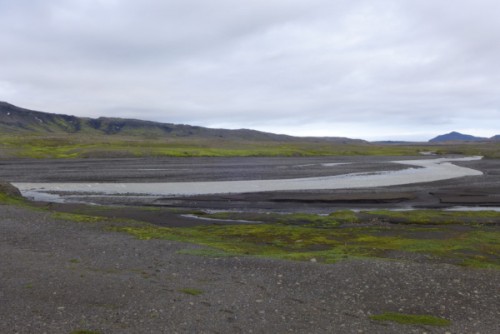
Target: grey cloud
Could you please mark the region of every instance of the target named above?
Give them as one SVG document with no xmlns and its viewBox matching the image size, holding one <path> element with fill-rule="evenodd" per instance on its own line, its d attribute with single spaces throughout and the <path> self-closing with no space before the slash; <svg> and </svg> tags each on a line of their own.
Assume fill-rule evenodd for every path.
<svg viewBox="0 0 500 334">
<path fill-rule="evenodd" d="M 342 1 L 263 1 L 237 2 L 228 0 L 144 1 L 82 0 L 0 1 L 0 99 L 42 110 L 91 116 L 108 115 L 204 125 L 222 124 L 229 127 L 251 127 L 282 132 L 340 135 L 343 129 L 354 137 L 378 138 L 383 134 L 402 137 L 409 135 L 431 136 L 436 131 L 475 129 L 478 135 L 500 133 L 500 98 L 498 94 L 500 69 L 496 64 L 500 56 L 500 22 L 496 19 L 500 5 L 492 0 L 441 2 L 424 0 Z"/>
</svg>

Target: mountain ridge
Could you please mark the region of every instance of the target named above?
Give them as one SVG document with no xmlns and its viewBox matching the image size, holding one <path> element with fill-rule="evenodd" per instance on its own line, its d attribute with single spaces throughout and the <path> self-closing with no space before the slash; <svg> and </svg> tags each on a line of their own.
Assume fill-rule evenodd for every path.
<svg viewBox="0 0 500 334">
<path fill-rule="evenodd" d="M 271 133 L 248 129 L 238 129 L 234 130 L 224 129 L 218 129 L 182 124 L 164 123 L 144 120 L 115 117 L 101 117 L 97 118 L 79 117 L 71 115 L 50 113 L 22 108 L 4 101 L 0 101 L 0 132 L 12 133 L 55 134 L 75 134 L 82 133 L 108 135 L 142 136 L 155 137 L 190 137 L 236 139 L 264 141 L 317 141 L 351 143 L 367 143 L 363 140 L 340 137 L 297 137 L 288 135 Z"/>
<path fill-rule="evenodd" d="M 131 118 L 111 117 L 102 117 L 94 118 L 44 112 L 19 107 L 4 101 L 0 101 L 0 133 L 13 134 L 43 134 L 47 135 L 68 134 L 82 134 L 111 136 L 115 135 L 132 136 L 140 136 L 151 139 L 158 138 L 195 138 L 260 141 L 285 142 L 296 142 L 294 141 L 352 144 L 364 144 L 369 142 L 365 140 L 342 137 L 301 137 L 289 135 L 272 133 L 249 129 L 221 129 L 183 124 L 165 123 Z M 428 143 L 467 142 L 500 142 L 500 134 L 489 138 L 470 135 L 453 131 L 446 134 L 439 135 L 427 141 Z M 390 145 L 407 143 L 398 141 L 383 141 L 374 143 Z"/>
</svg>

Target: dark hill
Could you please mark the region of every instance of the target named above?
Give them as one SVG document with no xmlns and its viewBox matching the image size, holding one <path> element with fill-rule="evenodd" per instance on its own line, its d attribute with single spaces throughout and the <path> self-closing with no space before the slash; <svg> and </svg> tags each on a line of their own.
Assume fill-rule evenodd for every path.
<svg viewBox="0 0 500 334">
<path fill-rule="evenodd" d="M 442 142 L 459 141 L 484 141 L 488 140 L 488 138 L 478 137 L 457 132 L 454 131 L 447 134 L 441 135 L 440 135 L 430 140 L 429 141 L 429 142 L 436 143 Z"/>
<path fill-rule="evenodd" d="M 207 138 L 219 138 L 231 140 L 276 141 L 282 142 L 299 141 L 352 143 L 365 143 L 365 141 L 338 137 L 326 137 L 322 138 L 310 137 L 304 138 L 270 133 L 247 129 L 232 130 L 222 129 L 216 129 L 180 124 L 163 123 L 133 119 L 111 118 L 105 117 L 95 118 L 85 118 L 68 115 L 48 113 L 21 108 L 5 102 L 0 102 L 0 133 L 25 134 L 77 134 L 102 135 L 142 136 L 150 138 L 178 137 Z"/>
<path fill-rule="evenodd" d="M 5 102 L 0 102 L 0 131 L 5 132 L 77 132 L 81 130 L 82 122 L 80 118 L 74 116 L 53 114 L 35 111 L 17 107 Z"/>
</svg>

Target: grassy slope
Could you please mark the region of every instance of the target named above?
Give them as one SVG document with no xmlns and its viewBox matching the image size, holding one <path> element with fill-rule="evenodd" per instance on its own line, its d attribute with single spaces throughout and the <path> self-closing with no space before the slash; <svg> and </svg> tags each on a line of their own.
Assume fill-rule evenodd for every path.
<svg viewBox="0 0 500 334">
<path fill-rule="evenodd" d="M 17 157 L 38 158 L 131 157 L 154 156 L 310 156 L 333 155 L 417 155 L 422 151 L 433 151 L 439 154 L 456 154 L 478 155 L 500 158 L 500 141 L 496 143 L 426 144 L 417 145 L 407 144 L 370 144 L 363 141 L 340 138 L 331 138 L 303 139 L 250 130 L 234 130 L 214 129 L 178 124 L 168 124 L 129 119 L 109 118 L 90 119 L 66 115 L 46 113 L 20 108 L 0 101 L 0 158 L 13 158 Z"/>
</svg>

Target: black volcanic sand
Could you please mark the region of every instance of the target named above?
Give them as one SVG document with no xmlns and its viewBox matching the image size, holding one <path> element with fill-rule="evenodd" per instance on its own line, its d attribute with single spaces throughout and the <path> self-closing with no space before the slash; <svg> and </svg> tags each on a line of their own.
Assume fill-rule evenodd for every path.
<svg viewBox="0 0 500 334">
<path fill-rule="evenodd" d="M 317 157 L 313 158 L 155 158 L 126 159 L 36 160 L 13 160 L 0 162 L 0 179 L 12 182 L 171 182 L 270 179 L 312 177 L 410 168 L 406 165 L 396 164 L 390 161 L 414 159 L 428 159 L 433 157 Z M 408 207 L 427 208 L 441 208 L 455 206 L 500 206 L 500 159 L 484 159 L 479 161 L 460 162 L 455 164 L 483 171 L 484 176 L 474 176 L 428 183 L 376 188 L 252 193 L 193 196 L 151 197 L 120 196 L 112 197 L 92 197 L 90 201 L 101 204 L 152 205 L 176 208 L 231 210 L 244 210 L 327 213 L 337 209 L 404 208 Z M 347 163 L 341 165 L 324 167 L 325 163 Z M 86 202 L 90 200 L 84 196 L 72 198 Z"/>
<path fill-rule="evenodd" d="M 209 258 L 177 253 L 182 250 L 198 248 L 194 245 L 164 240 L 137 240 L 126 234 L 105 231 L 100 223 L 78 223 L 55 219 L 49 212 L 0 204 L 0 333 L 70 333 L 77 330 L 90 330 L 101 333 L 409 333 L 497 333 L 500 325 L 499 271 L 463 268 L 444 264 L 439 265 L 377 260 L 359 260 L 326 265 L 316 263 L 283 261 L 246 257 Z M 446 327 L 403 325 L 373 321 L 368 316 L 388 311 L 415 314 L 429 314 L 451 320 L 452 324 Z"/>
</svg>

